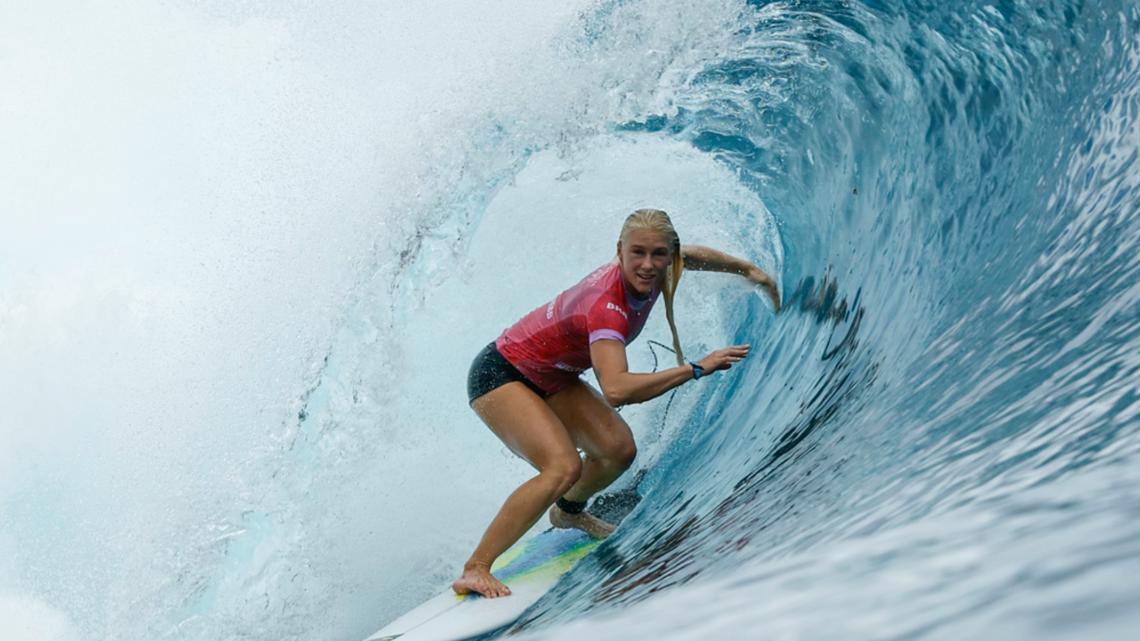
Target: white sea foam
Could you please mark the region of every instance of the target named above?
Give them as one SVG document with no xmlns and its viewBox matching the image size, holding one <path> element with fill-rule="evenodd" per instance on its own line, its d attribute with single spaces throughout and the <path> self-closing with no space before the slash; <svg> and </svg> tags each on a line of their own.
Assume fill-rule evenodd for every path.
<svg viewBox="0 0 1140 641">
<path fill-rule="evenodd" d="M 0 636 L 9 641 L 79 641 L 81 637 L 75 627 L 64 613 L 41 601 L 22 597 L 12 597 L 0 595 Z"/>
</svg>

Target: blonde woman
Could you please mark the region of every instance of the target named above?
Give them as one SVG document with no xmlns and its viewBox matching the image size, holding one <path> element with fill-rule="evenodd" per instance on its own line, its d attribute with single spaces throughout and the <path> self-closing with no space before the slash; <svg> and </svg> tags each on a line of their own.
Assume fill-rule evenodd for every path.
<svg viewBox="0 0 1140 641">
<path fill-rule="evenodd" d="M 522 318 L 476 356 L 469 373 L 468 390 L 471 407 L 502 442 L 539 472 L 509 495 L 452 587 L 457 594 L 476 592 L 486 597 L 507 596 L 511 590 L 490 573 L 491 564 L 532 526 L 547 509 L 554 527 L 581 529 L 597 539 L 607 537 L 615 528 L 583 510 L 591 496 L 614 481 L 631 465 L 637 450 L 629 427 L 613 408 L 654 398 L 686 382 L 728 368 L 748 355 L 750 345 L 737 345 L 715 351 L 698 361 L 685 363 L 673 317 L 673 297 L 683 268 L 737 273 L 766 288 L 778 312 L 780 301 L 774 280 L 754 264 L 706 247 L 682 245 L 666 212 L 644 208 L 627 217 L 618 241 L 616 260 L 597 269 L 585 279 Z M 678 365 L 655 373 L 629 373 L 625 348 L 639 334 L 654 303 L 663 292 Z M 592 366 L 600 384 L 601 392 L 579 379 L 579 374 Z"/>
</svg>

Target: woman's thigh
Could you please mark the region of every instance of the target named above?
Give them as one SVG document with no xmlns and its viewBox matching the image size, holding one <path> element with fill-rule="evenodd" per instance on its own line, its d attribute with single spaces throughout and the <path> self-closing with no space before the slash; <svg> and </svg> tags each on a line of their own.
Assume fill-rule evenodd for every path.
<svg viewBox="0 0 1140 641">
<path fill-rule="evenodd" d="M 542 470 L 554 465 L 574 465 L 579 459 L 574 442 L 563 423 L 547 403 L 523 384 L 516 381 L 502 385 L 472 401 L 472 408 L 497 437 L 514 452 L 538 470 Z"/>
<path fill-rule="evenodd" d="M 545 401 L 567 429 L 575 444 L 588 454 L 603 458 L 625 458 L 632 459 L 636 451 L 632 433 L 628 425 L 595 388 L 581 381 L 576 381 L 550 397 Z"/>
</svg>

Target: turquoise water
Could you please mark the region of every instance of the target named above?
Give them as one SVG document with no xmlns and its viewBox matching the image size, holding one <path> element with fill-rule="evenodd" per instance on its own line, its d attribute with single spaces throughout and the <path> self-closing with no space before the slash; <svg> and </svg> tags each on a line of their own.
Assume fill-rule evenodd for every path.
<svg viewBox="0 0 1140 641">
<path fill-rule="evenodd" d="M 669 132 L 732 166 L 759 191 L 781 224 L 788 309 L 774 320 L 755 302 L 734 326 L 733 339 L 752 342 L 758 357 L 712 384 L 667 454 L 639 486 L 644 499 L 611 542 L 540 608 L 535 638 L 1008 638 L 1128 638 L 1140 632 L 1138 447 L 1140 314 L 1138 186 L 1138 7 L 1133 3 L 805 3 L 765 4 L 738 27 L 738 48 L 693 73 L 702 101 L 627 128 Z"/>
<path fill-rule="evenodd" d="M 611 257 L 621 217 L 637 206 L 670 210 L 684 240 L 722 247 L 778 274 L 786 309 L 776 316 L 760 294 L 728 276 L 686 273 L 677 301 L 681 339 L 690 358 L 736 341 L 754 346 L 747 363 L 624 413 L 639 440 L 639 460 L 614 489 L 635 499 L 619 530 L 523 617 L 519 638 L 594 639 L 1122 639 L 1140 635 L 1140 11 L 1136 2 L 714 2 L 690 7 L 668 2 L 460 3 L 408 8 L 175 4 L 153 9 L 122 5 L 114 22 L 94 8 L 6 8 L 4 82 L 21 90 L 5 110 L 1 166 L 16 179 L 0 193 L 10 233 L 0 243 L 0 438 L 0 625 L 11 639 L 360 639 L 447 586 L 501 500 L 530 473 L 467 410 L 463 382 L 470 358 L 508 324 Z M 671 359 L 649 340 L 671 343 L 660 310 L 629 352 L 635 370 Z"/>
</svg>

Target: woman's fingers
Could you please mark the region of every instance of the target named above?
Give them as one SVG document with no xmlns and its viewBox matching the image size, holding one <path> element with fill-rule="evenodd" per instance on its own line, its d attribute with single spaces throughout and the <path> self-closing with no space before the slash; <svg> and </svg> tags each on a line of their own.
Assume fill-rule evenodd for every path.
<svg viewBox="0 0 1140 641">
<path fill-rule="evenodd" d="M 727 347 L 710 353 L 702 362 L 708 365 L 705 369 L 710 372 L 730 368 L 732 363 L 739 362 L 748 356 L 750 349 L 750 344 L 744 344 Z"/>
</svg>

